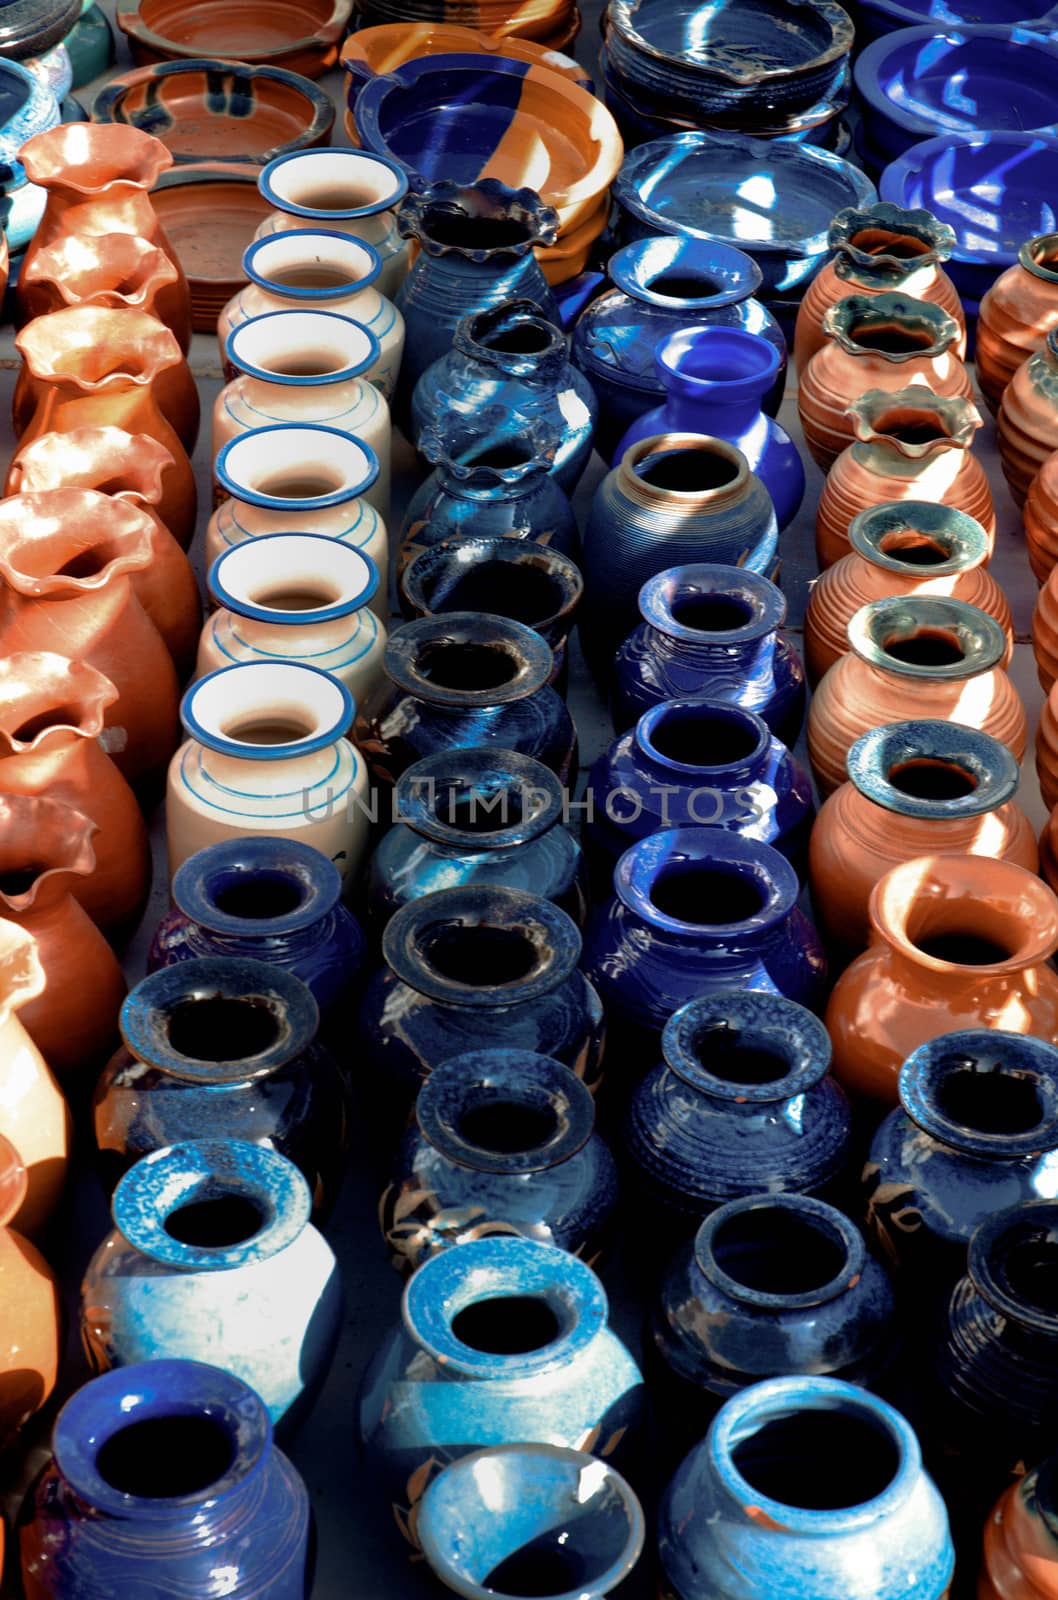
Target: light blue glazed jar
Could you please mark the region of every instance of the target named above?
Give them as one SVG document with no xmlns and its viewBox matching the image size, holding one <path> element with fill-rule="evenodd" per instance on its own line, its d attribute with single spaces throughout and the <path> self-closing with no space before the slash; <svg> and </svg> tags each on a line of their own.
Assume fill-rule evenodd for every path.
<svg viewBox="0 0 1058 1600">
<path fill-rule="evenodd" d="M 337 1263 L 327 1242 L 310 1222 L 311 1194 L 303 1175 L 277 1151 L 241 1140 L 204 1139 L 160 1149 L 136 1162 L 119 1182 L 111 1204 L 115 1226 L 90 1261 L 81 1289 L 81 1331 L 86 1355 L 96 1372 L 147 1360 L 178 1358 L 206 1361 L 242 1379 L 262 1397 L 273 1423 L 293 1428 L 310 1410 L 333 1359 L 341 1324 L 342 1297 Z"/>
</svg>

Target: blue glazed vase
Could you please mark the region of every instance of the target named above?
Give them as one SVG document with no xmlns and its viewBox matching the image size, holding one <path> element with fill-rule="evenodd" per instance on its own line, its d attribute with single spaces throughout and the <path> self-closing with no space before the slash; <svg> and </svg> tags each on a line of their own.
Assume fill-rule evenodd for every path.
<svg viewBox="0 0 1058 1600">
<path fill-rule="evenodd" d="M 613 459 L 619 460 L 634 443 L 660 433 L 697 433 L 728 440 L 740 451 L 771 497 L 780 532 L 792 521 L 800 507 L 805 487 L 805 472 L 797 448 L 784 429 L 764 412 L 761 405 L 779 370 L 779 353 L 771 342 L 743 330 L 694 325 L 663 337 L 656 349 L 656 367 L 666 392 L 665 402 L 637 419 L 619 442 Z"/>
<path fill-rule="evenodd" d="M 784 1376 L 750 1386 L 721 1407 L 705 1439 L 687 1456 L 661 1499 L 658 1538 L 664 1592 L 679 1600 L 705 1595 L 716 1600 L 872 1600 L 943 1600 L 952 1578 L 954 1553 L 943 1499 L 923 1469 L 919 1441 L 902 1415 L 881 1399 L 840 1380 L 828 1377 Z"/>
<path fill-rule="evenodd" d="M 634 725 L 643 712 L 662 701 L 701 694 L 757 713 L 787 747 L 793 748 L 804 718 L 805 690 L 804 671 L 797 653 L 778 633 L 786 617 L 786 598 L 769 579 L 736 567 L 702 563 L 662 571 L 644 585 L 638 598 L 642 623 L 623 643 L 614 662 L 614 725 L 620 732 Z"/>
<path fill-rule="evenodd" d="M 123 1043 L 102 1074 L 93 1101 L 93 1125 L 102 1170 L 110 1186 L 133 1161 L 159 1148 L 200 1138 L 234 1138 L 269 1144 L 297 1165 L 311 1186 L 315 1211 L 324 1213 L 334 1201 L 343 1174 L 346 1143 L 346 1091 L 335 1059 L 314 1041 L 319 1019 L 318 1005 L 304 982 L 282 967 L 244 958 L 213 957 L 179 961 L 150 974 L 131 990 L 119 1015 Z"/>
<path fill-rule="evenodd" d="M 323 1016 L 353 989 L 364 960 L 367 944 L 357 920 L 341 902 L 342 883 L 337 867 L 317 850 L 296 840 L 266 837 L 225 840 L 192 854 L 175 872 L 171 891 L 175 906 L 157 926 L 148 955 L 148 973 L 181 961 L 209 957 L 249 958 L 277 965 L 293 973 L 310 989 Z"/>
<path fill-rule="evenodd" d="M 592 384 L 570 361 L 565 337 L 554 324 L 559 319 L 553 301 L 515 297 L 460 318 L 449 349 L 424 371 L 415 387 L 411 401 L 412 435 L 417 441 L 431 421 L 443 432 L 456 417 L 471 419 L 494 406 L 504 418 L 516 413 L 555 434 L 558 441 L 549 471 L 563 491 L 571 495 L 590 459 L 597 406 Z"/>
<path fill-rule="evenodd" d="M 589 666 L 600 679 L 610 673 L 614 653 L 637 625 L 637 597 L 645 581 L 672 567 L 691 562 L 722 562 L 756 574 L 768 574 L 776 564 L 777 518 L 768 492 L 733 444 L 693 433 L 655 435 L 634 445 L 602 481 L 594 495 L 583 541 L 581 564 L 587 590 L 580 618 L 580 637 Z"/>
<path fill-rule="evenodd" d="M 113 1198 L 114 1227 L 90 1261 L 81 1287 L 81 1332 L 87 1358 L 97 1372 L 146 1360 L 206 1358 L 251 1386 L 265 1403 L 273 1424 L 298 1425 L 311 1407 L 331 1365 L 341 1325 L 342 1297 L 337 1263 L 327 1242 L 310 1223 L 312 1198 L 302 1173 L 273 1149 L 243 1141 L 203 1139 L 161 1149 L 135 1163 L 119 1182 Z"/>
<path fill-rule="evenodd" d="M 549 1057 L 511 1048 L 470 1051 L 437 1065 L 418 1091 L 414 1123 L 404 1137 L 379 1212 L 383 1236 L 397 1267 L 413 1270 L 439 1251 L 485 1235 L 519 1234 L 593 1260 L 604 1241 L 617 1196 L 617 1171 L 610 1149 L 594 1131 L 595 1111 L 591 1092 L 569 1067 Z"/>
<path fill-rule="evenodd" d="M 197 1600 L 306 1600 L 311 1590 L 310 1509 L 306 1486 L 289 1460 L 274 1445 L 267 1409 L 251 1387 L 231 1374 L 195 1361 L 166 1359 L 139 1363 L 98 1376 L 70 1397 L 55 1422 L 52 1460 L 35 1483 L 21 1515 L 20 1542 L 23 1580 L 36 1600 L 96 1600 L 105 1595 L 194 1595 Z"/>
<path fill-rule="evenodd" d="M 540 762 L 493 746 L 446 749 L 413 764 L 398 780 L 394 798 L 395 825 L 382 837 L 367 867 L 366 898 L 375 923 L 381 928 L 402 905 L 438 890 L 472 885 L 510 887 L 535 893 L 555 902 L 582 924 L 586 910 L 585 877 L 581 847 L 564 822 L 565 794 L 555 774 Z"/>
<path fill-rule="evenodd" d="M 754 296 L 761 283 L 761 271 L 749 256 L 729 245 L 671 236 L 639 239 L 612 255 L 606 267 L 612 286 L 587 306 L 574 325 L 571 348 L 573 360 L 591 382 L 600 406 L 595 445 L 607 461 L 612 459 L 618 441 L 639 416 L 664 402 L 665 388 L 655 368 L 655 349 L 667 336 L 690 324 L 746 330 L 767 340 L 775 349 L 779 361 L 763 403 L 769 415 L 776 415 L 786 386 L 787 353 L 784 335 L 770 312 Z"/>
<path fill-rule="evenodd" d="M 371 1469 L 386 1486 L 399 1521 L 410 1514 L 432 1471 L 487 1444 L 541 1442 L 583 1449 L 617 1465 L 631 1456 L 643 1406 L 643 1382 L 632 1356 L 608 1326 L 608 1301 L 602 1285 L 587 1263 L 562 1250 L 518 1236 L 477 1239 L 432 1257 L 408 1281 L 403 1295 L 401 1324 L 383 1341 L 365 1372 L 359 1400 L 359 1431 Z"/>
</svg>

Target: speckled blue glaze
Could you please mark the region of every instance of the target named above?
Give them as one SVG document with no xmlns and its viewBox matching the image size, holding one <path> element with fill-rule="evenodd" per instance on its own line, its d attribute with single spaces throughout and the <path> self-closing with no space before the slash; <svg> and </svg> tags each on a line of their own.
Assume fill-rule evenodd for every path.
<svg viewBox="0 0 1058 1600">
<path fill-rule="evenodd" d="M 248 1383 L 264 1401 L 273 1423 L 294 1426 L 307 1414 L 331 1365 L 341 1325 L 342 1297 L 337 1263 L 328 1244 L 310 1222 L 312 1198 L 302 1173 L 274 1150 L 243 1141 L 206 1139 L 164 1148 L 135 1163 L 119 1182 L 113 1198 L 114 1227 L 90 1261 L 81 1287 L 81 1330 L 86 1354 L 96 1372 L 144 1361 L 177 1357 L 210 1362 Z M 183 1208 L 235 1202 L 247 1209 L 247 1235 L 230 1243 L 184 1242 L 166 1226 L 175 1218 L 179 1232 Z"/>
<path fill-rule="evenodd" d="M 552 1058 L 520 1050 L 491 1049 L 468 1052 L 437 1065 L 418 1091 L 414 1122 L 403 1138 L 379 1212 L 383 1236 L 397 1266 L 413 1269 L 441 1250 L 486 1234 L 516 1233 L 591 1259 L 600 1249 L 617 1197 L 617 1169 L 609 1148 L 594 1131 L 595 1110 L 591 1093 L 571 1069 Z"/>
<path fill-rule="evenodd" d="M 557 442 L 550 473 L 565 491 L 571 494 L 590 459 L 597 405 L 592 383 L 570 362 L 566 341 L 556 324 L 557 310 L 550 301 L 545 308 L 533 298 L 509 298 L 505 302 L 461 317 L 454 330 L 450 349 L 424 371 L 415 386 L 411 402 L 412 434 L 417 441 L 430 421 L 443 432 L 451 414 L 473 420 L 487 408 L 498 407 L 502 417 L 515 413 L 555 435 Z M 510 427 L 501 431 L 501 439 L 514 431 Z"/>
<path fill-rule="evenodd" d="M 472 884 L 508 886 L 538 894 L 557 903 L 581 924 L 586 912 L 585 874 L 580 844 L 564 823 L 565 797 L 555 773 L 536 760 L 496 747 L 470 747 L 440 751 L 413 764 L 401 777 L 395 789 L 395 825 L 383 836 L 368 864 L 365 893 L 376 924 L 381 927 L 403 904 L 435 891 Z"/>
<path fill-rule="evenodd" d="M 618 650 L 614 667 L 614 723 L 619 732 L 631 727 L 647 709 L 665 700 L 700 695 L 738 705 L 759 715 L 786 746 L 793 747 L 803 722 L 805 697 L 804 669 L 796 652 L 778 633 L 786 615 L 786 598 L 768 578 L 736 567 L 705 563 L 670 568 L 648 581 L 639 593 L 639 608 L 643 621 Z"/>
<path fill-rule="evenodd" d="M 17 156 L 23 144 L 37 134 L 58 126 L 61 116 L 59 98 L 45 79 L 18 61 L 0 57 L 0 176 L 8 193 L 27 182 L 25 171 Z"/>
<path fill-rule="evenodd" d="M 628 1455 L 643 1408 L 643 1384 L 634 1360 L 609 1327 L 607 1293 L 588 1264 L 569 1253 L 525 1238 L 503 1236 L 472 1241 L 432 1257 L 410 1278 L 404 1290 L 401 1325 L 385 1338 L 365 1373 L 359 1401 L 359 1430 L 370 1465 L 405 1516 L 426 1485 L 428 1461 L 437 1469 L 485 1445 L 538 1442 L 581 1448 L 618 1464 Z M 537 1335 L 530 1347 L 514 1354 L 494 1353 L 460 1338 L 461 1324 L 471 1336 L 470 1308 L 479 1315 L 484 1301 L 490 1302 L 490 1320 L 512 1332 L 518 1344 Z"/>
<path fill-rule="evenodd" d="M 908 1422 L 886 1402 L 839 1379 L 788 1375 L 753 1385 L 728 1401 L 715 1418 L 704 1441 L 686 1458 L 663 1496 L 659 1514 L 659 1553 L 668 1592 L 682 1600 L 707 1594 L 713 1600 L 884 1600 L 942 1600 L 951 1580 L 954 1556 L 943 1499 L 923 1469 L 919 1444 Z"/>
<path fill-rule="evenodd" d="M 111 1184 L 134 1160 L 159 1148 L 198 1138 L 237 1138 L 270 1145 L 296 1164 L 309 1182 L 317 1212 L 330 1207 L 343 1173 L 346 1133 L 346 1095 L 338 1068 L 330 1053 L 314 1042 L 320 1013 L 311 992 L 291 971 L 253 959 L 211 957 L 180 961 L 156 971 L 132 988 L 119 1014 L 123 1043 L 102 1073 L 93 1102 L 94 1131 L 105 1176 Z M 245 1040 L 245 1054 L 232 1059 L 216 1057 L 232 1033 Z M 223 1005 L 224 1034 L 218 1034 L 217 1002 Z"/>
<path fill-rule="evenodd" d="M 165 1359 L 136 1364 L 104 1374 L 85 1384 L 66 1403 L 54 1424 L 52 1461 L 34 1484 L 23 1512 L 22 1569 L 35 1594 L 60 1600 L 96 1600 L 105 1595 L 193 1595 L 202 1600 L 307 1600 L 311 1585 L 309 1547 L 310 1505 L 305 1485 L 291 1462 L 274 1446 L 267 1409 L 251 1387 L 225 1371 L 195 1361 Z M 100 1464 L 106 1449 L 122 1431 L 149 1424 L 157 1430 L 154 1447 L 142 1446 L 144 1466 L 153 1477 L 165 1474 L 158 1456 L 167 1422 L 185 1426 L 191 1418 L 215 1435 L 218 1461 L 226 1449 L 231 1459 L 219 1476 L 200 1477 L 201 1487 L 170 1497 L 123 1492 L 104 1476 Z M 173 1446 L 186 1461 L 189 1451 L 178 1434 Z M 125 1453 L 127 1470 L 135 1460 L 131 1442 Z"/>
<path fill-rule="evenodd" d="M 292 839 L 254 837 L 221 841 L 191 855 L 174 874 L 171 893 L 176 906 L 158 924 L 148 954 L 148 973 L 180 961 L 205 957 L 247 957 L 285 967 L 307 985 L 324 1015 L 353 987 L 364 961 L 366 942 L 357 920 L 341 902 L 341 876 L 333 863 L 314 848 Z"/>
</svg>

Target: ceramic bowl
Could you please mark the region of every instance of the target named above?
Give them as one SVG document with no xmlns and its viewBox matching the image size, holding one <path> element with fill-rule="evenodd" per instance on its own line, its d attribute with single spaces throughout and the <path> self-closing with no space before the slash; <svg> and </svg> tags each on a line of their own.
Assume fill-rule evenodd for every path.
<svg viewBox="0 0 1058 1600">
<path fill-rule="evenodd" d="M 8 60 L 22 61 L 40 56 L 59 43 L 75 24 L 81 13 L 82 0 L 7 0 L 0 8 L 0 56 Z"/>
<path fill-rule="evenodd" d="M 137 8 L 117 10 L 115 21 L 128 38 L 134 61 L 142 65 L 168 60 L 214 58 L 281 67 L 315 79 L 335 64 L 341 39 L 349 23 L 353 0 L 264 0 L 264 4 L 244 0 L 146 0 L 140 0 Z"/>
<path fill-rule="evenodd" d="M 846 206 L 864 207 L 878 198 L 874 186 L 864 173 L 837 155 L 808 144 L 755 139 L 729 133 L 693 132 L 649 142 L 629 154 L 614 184 L 621 242 L 656 234 L 676 234 L 734 245 L 755 259 L 762 273 L 762 291 L 769 299 L 807 281 L 828 255 L 828 230 L 833 216 Z"/>
<path fill-rule="evenodd" d="M 168 239 L 186 275 L 191 293 L 192 325 L 195 331 L 215 333 L 219 314 L 227 303 L 247 282 L 241 259 L 258 226 L 271 212 L 270 202 L 257 190 L 261 168 L 255 163 L 205 163 L 175 166 L 162 173 L 152 192 L 152 202 Z"/>
<path fill-rule="evenodd" d="M 114 60 L 114 39 L 107 17 L 95 0 L 82 0 L 81 15 L 63 41 L 71 62 L 73 88 L 78 89 L 102 75 Z"/>
<path fill-rule="evenodd" d="M 469 27 L 422 22 L 384 25 L 361 29 L 347 38 L 341 50 L 341 63 L 352 77 L 365 81 L 371 77 L 393 71 L 409 60 L 440 54 L 478 54 L 526 61 L 567 78 L 589 93 L 595 92 L 592 80 L 575 60 L 538 42 L 483 32 Z"/>
<path fill-rule="evenodd" d="M 57 126 L 61 117 L 59 101 L 44 80 L 21 63 L 0 58 L 0 151 L 0 181 L 10 188 L 25 183 L 25 171 L 16 158 L 23 144 L 33 136 Z"/>
<path fill-rule="evenodd" d="M 894 30 L 925 23 L 957 26 L 972 25 L 1024 26 L 1045 33 L 1058 27 L 1058 6 L 1044 9 L 1039 0 L 945 0 L 939 9 L 935 0 L 858 0 L 855 7 L 857 42 L 862 46 Z"/>
<path fill-rule="evenodd" d="M 133 124 L 156 136 L 170 149 L 176 162 L 211 160 L 251 160 L 263 164 L 288 151 L 323 144 L 329 137 L 335 109 L 328 95 L 308 79 L 279 68 L 203 59 L 163 62 L 114 77 L 102 89 L 91 108 L 92 121 Z"/>
<path fill-rule="evenodd" d="M 524 0 L 518 5 L 512 5 L 510 0 L 479 0 L 470 8 L 461 0 L 357 0 L 357 16 L 360 27 L 388 24 L 439 23 L 471 24 L 489 34 L 526 38 L 542 42 L 552 49 L 563 49 L 575 39 L 580 25 L 579 12 L 571 0 Z"/>
</svg>

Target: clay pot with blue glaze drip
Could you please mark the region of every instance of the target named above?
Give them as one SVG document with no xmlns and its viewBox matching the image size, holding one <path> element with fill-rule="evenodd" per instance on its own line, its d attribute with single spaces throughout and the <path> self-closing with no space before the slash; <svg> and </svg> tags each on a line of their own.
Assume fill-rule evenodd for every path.
<svg viewBox="0 0 1058 1600">
<path fill-rule="evenodd" d="M 412 437 L 417 441 L 430 423 L 444 431 L 458 419 L 470 421 L 488 408 L 498 407 L 501 416 L 510 417 L 514 412 L 557 435 L 556 453 L 548 469 L 559 487 L 571 495 L 591 457 L 597 403 L 590 381 L 570 362 L 566 340 L 558 326 L 554 305 L 534 295 L 530 298 L 513 298 L 461 318 L 456 327 L 450 349 L 424 371 L 411 395 Z"/>
<path fill-rule="evenodd" d="M 619 732 L 633 726 L 645 711 L 663 701 L 700 695 L 740 706 L 759 715 L 782 742 L 792 749 L 802 726 L 805 696 L 804 671 L 797 653 L 778 633 L 786 617 L 786 598 L 769 579 L 737 567 L 704 563 L 666 569 L 646 582 L 638 595 L 642 622 L 619 649 L 614 666 L 613 722 Z"/>
<path fill-rule="evenodd" d="M 780 366 L 779 352 L 770 341 L 740 329 L 694 326 L 682 328 L 659 341 L 655 353 L 656 368 L 665 390 L 665 403 L 636 419 L 618 444 L 613 459 L 618 460 L 637 441 L 660 433 L 698 433 L 727 440 L 740 451 L 771 497 L 780 532 L 795 518 L 805 490 L 805 472 L 798 451 L 786 431 L 762 410 L 763 401 L 774 382 Z"/>
<path fill-rule="evenodd" d="M 397 1267 L 412 1271 L 440 1251 L 485 1235 L 518 1234 L 594 1261 L 605 1240 L 617 1197 L 617 1168 L 608 1147 L 594 1130 L 595 1110 L 591 1093 L 568 1067 L 550 1057 L 519 1050 L 487 1049 L 456 1056 L 436 1067 L 418 1091 L 414 1122 L 403 1138 L 379 1212 L 384 1240 Z"/>
<path fill-rule="evenodd" d="M 439 751 L 411 765 L 397 782 L 394 798 L 395 825 L 383 836 L 368 864 L 365 895 L 376 926 L 381 928 L 402 905 L 438 890 L 471 885 L 514 887 L 552 900 L 581 924 L 586 914 L 586 877 L 580 844 L 565 823 L 565 794 L 555 774 L 540 762 L 499 747 L 472 747 Z"/>
<path fill-rule="evenodd" d="M 760 1600 L 889 1600 L 944 1600 L 955 1564 L 944 1501 L 923 1467 L 918 1439 L 903 1416 L 883 1400 L 834 1377 L 784 1376 L 750 1386 L 722 1406 L 705 1439 L 686 1458 L 662 1497 L 658 1531 L 663 1591 L 678 1600 Z"/>
<path fill-rule="evenodd" d="M 204 1600 L 267 1594 L 270 1600 L 307 1600 L 311 1589 L 310 1508 L 306 1486 L 289 1460 L 274 1446 L 267 1408 L 251 1387 L 233 1375 L 197 1361 L 165 1359 L 139 1363 L 101 1375 L 78 1390 L 60 1411 L 53 1433 L 53 1458 L 31 1490 L 20 1519 L 19 1544 L 24 1589 L 35 1600 L 80 1600 L 107 1594 L 192 1593 Z"/>
<path fill-rule="evenodd" d="M 292 1431 L 311 1409 L 331 1365 L 341 1326 L 342 1300 L 338 1266 L 330 1247 L 309 1220 L 313 1198 L 301 1173 L 277 1151 L 244 1141 L 203 1139 L 161 1149 L 135 1163 L 117 1185 L 112 1204 L 114 1227 L 89 1262 L 81 1290 L 81 1335 L 88 1360 L 96 1372 L 149 1360 L 206 1358 L 251 1386 L 266 1404 L 272 1423 Z"/>
</svg>

